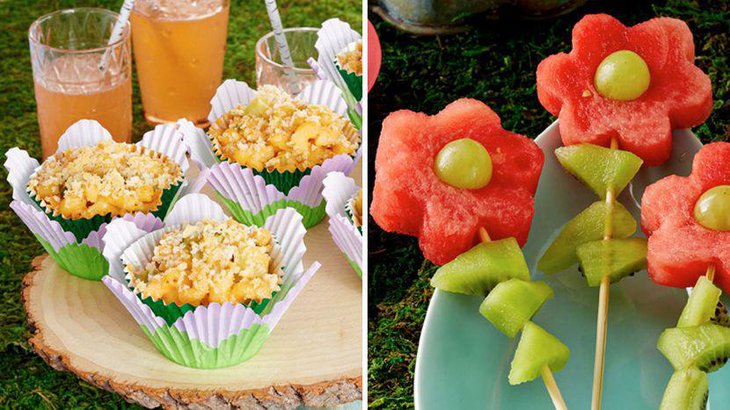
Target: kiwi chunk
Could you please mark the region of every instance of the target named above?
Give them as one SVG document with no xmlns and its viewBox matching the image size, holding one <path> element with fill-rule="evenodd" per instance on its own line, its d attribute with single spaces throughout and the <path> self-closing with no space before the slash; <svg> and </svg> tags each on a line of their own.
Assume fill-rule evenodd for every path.
<svg viewBox="0 0 730 410">
<path fill-rule="evenodd" d="M 558 160 L 567 171 L 593 190 L 599 196 L 604 200 L 609 187 L 613 188 L 615 195 L 619 194 L 633 178 L 639 170 L 643 162 L 639 157 L 628 151 L 607 148 L 593 144 L 584 143 L 556 149 L 555 153 Z"/>
<path fill-rule="evenodd" d="M 494 241 L 479 244 L 438 269 L 431 280 L 431 285 L 436 288 L 450 292 L 463 294 L 484 296 L 500 282 L 513 278 L 529 280 L 530 273 L 522 251 L 515 238 L 508 238 Z"/>
<path fill-rule="evenodd" d="M 730 351 L 730 328 L 723 327 L 712 323 L 706 323 L 698 326 L 666 329 L 660 336 L 657 344 L 658 348 L 671 363 L 675 370 L 679 370 L 694 367 L 706 372 L 712 372 L 718 370 L 727 362 Z"/>
<path fill-rule="evenodd" d="M 530 282 L 519 279 L 512 279 L 499 283 L 489 294 L 479 308 L 480 313 L 486 318 L 499 330 L 509 337 L 514 338 L 517 334 L 540 308 L 544 302 L 555 295 L 552 290 L 544 281 Z"/>
<path fill-rule="evenodd" d="M 612 284 L 627 276 L 646 268 L 647 240 L 642 238 L 626 238 L 624 239 L 611 239 L 595 241 L 582 244 L 577 249 L 577 255 L 580 262 L 581 268 L 589 286 L 594 287 L 599 286 L 603 278 L 608 276 Z"/>
<path fill-rule="evenodd" d="M 696 326 L 710 321 L 715 315 L 721 293 L 721 290 L 714 285 L 707 277 L 701 276 L 696 283 L 682 312 L 676 327 L 687 327 Z"/>
<path fill-rule="evenodd" d="M 728 315 L 728 311 L 723 302 L 719 301 L 718 302 L 715 309 L 715 313 L 711 320 L 714 323 L 726 327 L 730 327 L 730 316 Z"/>
<path fill-rule="evenodd" d="M 661 410 L 705 410 L 708 398 L 708 379 L 706 374 L 698 369 L 694 368 L 688 368 L 688 369 L 677 371 L 673 374 L 668 384 L 659 408 Z"/>
<path fill-rule="evenodd" d="M 569 349 L 556 337 L 532 322 L 527 322 L 522 330 L 522 334 L 512 361 L 508 380 L 511 385 L 515 385 L 531 381 L 540 376 L 542 368 L 547 365 L 553 372 L 557 372 L 563 369 L 569 359 L 570 353 Z"/>
<path fill-rule="evenodd" d="M 607 223 L 612 223 L 612 232 L 614 238 L 625 238 L 631 236 L 636 230 L 637 224 L 629 211 L 617 201 L 611 211 L 605 202 L 600 201 L 594 203 L 567 223 L 538 262 L 538 267 L 542 272 L 550 274 L 561 272 L 578 263 L 576 248 L 585 243 L 603 239 Z"/>
</svg>

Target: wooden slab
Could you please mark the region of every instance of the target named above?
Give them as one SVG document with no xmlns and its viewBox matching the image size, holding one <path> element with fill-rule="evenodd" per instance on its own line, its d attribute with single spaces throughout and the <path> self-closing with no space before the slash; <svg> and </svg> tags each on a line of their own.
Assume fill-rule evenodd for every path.
<svg viewBox="0 0 730 410">
<path fill-rule="evenodd" d="M 45 255 L 35 258 L 33 271 L 25 276 L 23 286 L 23 301 L 33 335 L 29 342 L 43 359 L 57 370 L 71 371 L 95 386 L 121 394 L 128 400 L 146 407 L 183 408 L 292 408 L 302 405 L 321 407 L 348 403 L 362 398 L 362 283 L 331 239 L 326 219 L 307 233 L 305 267 L 317 260 L 323 265 L 289 309 L 257 355 L 243 364 L 226 369 L 204 370 L 186 368 L 170 361 L 158 352 L 126 310 L 102 283 L 89 281 L 69 275 Z"/>
</svg>

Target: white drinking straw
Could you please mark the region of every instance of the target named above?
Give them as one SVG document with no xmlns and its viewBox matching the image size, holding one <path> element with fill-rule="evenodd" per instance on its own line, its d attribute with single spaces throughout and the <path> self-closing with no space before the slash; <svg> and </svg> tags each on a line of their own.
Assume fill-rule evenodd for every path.
<svg viewBox="0 0 730 410">
<path fill-rule="evenodd" d="M 295 74 L 293 71 L 294 65 L 283 28 L 276 0 L 264 0 L 274 34 L 275 40 L 278 46 L 281 60 L 286 67 L 291 68 L 285 70 L 285 75 L 289 83 L 290 88 L 293 94 L 297 94 L 300 90 Z"/>
<path fill-rule="evenodd" d="M 107 45 L 111 45 L 117 42 L 122 37 L 126 24 L 129 19 L 132 8 L 133 9 L 135 0 L 124 0 L 122 7 L 119 13 L 119 17 L 113 28 Z M 103 55 L 98 68 L 100 72 L 104 72 L 109 58 L 110 49 L 107 49 Z"/>
</svg>

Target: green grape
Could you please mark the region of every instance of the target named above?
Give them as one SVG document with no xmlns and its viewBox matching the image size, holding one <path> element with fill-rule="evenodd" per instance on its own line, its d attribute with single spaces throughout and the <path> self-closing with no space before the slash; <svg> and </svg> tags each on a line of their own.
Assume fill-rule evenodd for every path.
<svg viewBox="0 0 730 410">
<path fill-rule="evenodd" d="M 489 154 L 482 144 L 472 139 L 468 138 L 462 138 L 451 142 L 445 145 L 441 150 L 436 157 L 434 165 L 434 171 L 441 180 L 450 185 L 458 188 L 473 189 L 477 189 L 482 188 L 488 184 L 492 175 L 492 162 Z"/>
<path fill-rule="evenodd" d="M 646 63 L 639 55 L 632 51 L 626 50 L 622 50 L 613 53 L 608 56 L 601 62 L 596 71 L 594 78 L 595 87 L 602 96 L 612 100 L 627 101 L 638 99 L 648 89 L 650 82 L 650 72 Z"/>
<path fill-rule="evenodd" d="M 694 209 L 694 215 L 699 224 L 709 229 L 720 231 L 730 231 L 730 185 L 721 185 L 707 190 L 698 200 Z"/>
</svg>

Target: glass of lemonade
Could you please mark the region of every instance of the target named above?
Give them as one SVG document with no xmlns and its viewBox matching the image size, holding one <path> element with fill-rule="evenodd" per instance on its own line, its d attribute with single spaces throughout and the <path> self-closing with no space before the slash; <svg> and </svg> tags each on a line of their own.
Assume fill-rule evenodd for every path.
<svg viewBox="0 0 730 410">
<path fill-rule="evenodd" d="M 282 63 L 278 45 L 272 31 L 259 39 L 256 45 L 256 75 L 257 87 L 268 84 L 278 86 L 286 90 L 289 94 L 296 95 L 299 91 L 318 78 L 307 62 L 309 57 L 317 58 L 318 53 L 314 45 L 318 38 L 317 33 L 318 29 L 302 27 L 283 29 L 294 65 L 294 69 L 287 67 Z"/>
<path fill-rule="evenodd" d="M 118 14 L 107 10 L 94 8 L 78 8 L 58 11 L 42 16 L 32 24 L 29 30 L 30 56 L 32 64 L 43 159 L 56 152 L 58 139 L 70 125 L 81 119 L 93 119 L 99 121 L 117 141 L 131 141 L 132 123 L 132 106 L 130 24 L 126 24 L 120 39 L 112 44 L 108 44 L 112 29 L 118 18 Z"/>
<path fill-rule="evenodd" d="M 148 122 L 155 124 L 170 122 L 185 118 L 201 126 L 207 126 L 210 100 L 221 83 L 229 13 L 229 0 L 137 0 L 131 15 L 133 44 L 138 77 L 145 117 Z"/>
</svg>

